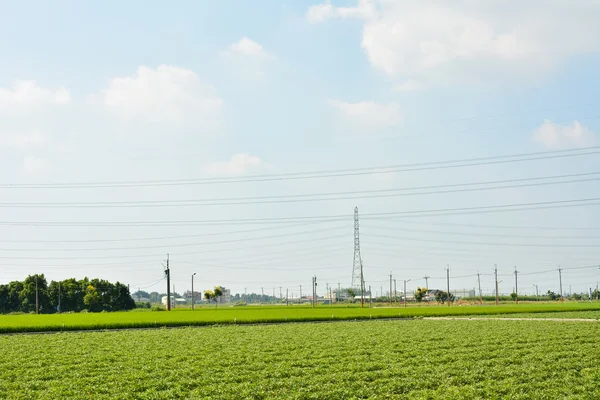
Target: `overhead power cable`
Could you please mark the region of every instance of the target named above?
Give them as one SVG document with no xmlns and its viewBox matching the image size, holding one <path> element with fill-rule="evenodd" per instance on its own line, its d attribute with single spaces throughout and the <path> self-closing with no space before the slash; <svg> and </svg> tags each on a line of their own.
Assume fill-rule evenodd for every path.
<svg viewBox="0 0 600 400">
<path fill-rule="evenodd" d="M 376 174 L 385 174 L 393 172 L 403 172 L 452 168 L 500 164 L 591 155 L 600 154 L 600 146 L 583 147 L 585 148 L 514 154 L 498 156 L 480 157 L 441 161 L 359 168 L 342 169 L 292 173 L 254 175 L 250 176 L 240 176 L 228 178 L 202 178 L 158 180 L 117 181 L 32 184 L 0 184 L 0 188 L 7 189 L 34 189 L 97 188 L 104 187 L 109 188 L 151 186 L 167 186 L 238 183 L 286 180 L 311 179 Z"/>
<path fill-rule="evenodd" d="M 600 180 L 600 172 L 583 173 L 514 179 L 454 184 L 424 186 L 389 189 L 319 193 L 272 196 L 200 199 L 172 200 L 126 201 L 100 202 L 34 202 L 24 203 L 12 202 L 0 203 L 0 207 L 9 208 L 139 208 L 209 206 L 240 205 L 307 202 L 340 200 L 351 199 L 363 199 L 442 194 L 463 192 L 480 191 L 563 184 L 569 184 L 596 181 Z M 493 186 L 488 186 L 516 182 L 530 182 L 528 183 Z M 539 182 L 540 180 L 564 179 L 559 181 Z M 581 179 L 571 179 L 577 177 L 588 177 Z M 470 187 L 472 186 L 485 186 L 483 187 Z M 417 191 L 413 193 L 404 192 Z"/>
<path fill-rule="evenodd" d="M 83 226 L 87 227 L 94 226 L 177 226 L 200 225 L 243 224 L 258 224 L 291 223 L 305 220 L 334 221 L 347 220 L 351 216 L 344 214 L 335 215 L 307 216 L 281 217 L 210 220 L 148 221 L 123 221 L 97 222 L 91 221 L 69 222 L 35 221 L 0 221 L 0 225 L 11 226 Z M 466 214 L 523 211 L 528 210 L 600 205 L 600 197 L 551 201 L 482 206 L 448 208 L 442 209 L 417 210 L 393 212 L 367 213 L 361 215 L 361 219 L 400 218 L 407 217 L 421 217 L 459 215 Z"/>
</svg>

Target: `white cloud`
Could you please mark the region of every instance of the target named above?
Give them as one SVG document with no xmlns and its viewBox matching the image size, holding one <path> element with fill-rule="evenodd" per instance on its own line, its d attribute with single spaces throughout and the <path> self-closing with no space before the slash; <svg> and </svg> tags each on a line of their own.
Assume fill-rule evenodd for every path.
<svg viewBox="0 0 600 400">
<path fill-rule="evenodd" d="M 393 79 L 412 77 L 443 82 L 475 80 L 489 80 L 493 78 L 518 76 L 533 77 L 551 69 L 567 57 L 600 49 L 600 26 L 597 22 L 600 18 L 600 2 L 594 1 L 572 3 L 551 0 L 540 7 L 540 2 L 521 2 L 518 7 L 507 7 L 505 1 L 497 0 L 485 1 L 457 0 L 450 3 L 442 0 L 409 0 L 403 1 L 381 0 L 376 4 L 359 0 L 357 7 L 335 7 L 328 3 L 310 7 L 307 17 L 310 22 L 321 22 L 331 18 L 345 18 L 359 15 L 364 21 L 361 44 L 368 59 L 374 67 L 384 72 Z"/>
<path fill-rule="evenodd" d="M 161 65 L 156 69 L 140 66 L 134 75 L 126 77 L 119 77 L 112 79 L 108 87 L 91 98 L 93 102 L 99 102 L 107 108 L 123 118 L 129 120 L 152 123 L 162 122 L 175 124 L 194 123 L 201 127 L 215 125 L 223 105 L 223 100 L 218 97 L 214 88 L 203 83 L 195 72 L 188 69 L 174 66 Z"/>
<path fill-rule="evenodd" d="M 369 18 L 375 15 L 376 11 L 374 0 L 359 0 L 357 6 L 353 7 L 334 7 L 329 1 L 319 5 L 311 6 L 308 11 L 306 16 L 309 22 L 314 23 L 323 22 L 330 19 L 337 18 L 345 19 L 350 18 Z"/>
<path fill-rule="evenodd" d="M 262 45 L 246 37 L 244 37 L 238 41 L 232 44 L 225 50 L 220 53 L 222 59 L 226 62 L 227 66 L 233 67 L 236 73 L 240 73 L 252 78 L 262 78 L 266 75 L 266 71 L 269 66 L 277 57 L 266 51 Z"/>
<path fill-rule="evenodd" d="M 551 121 L 546 120 L 539 128 L 535 130 L 533 136 L 534 140 L 548 148 L 558 148 L 581 147 L 589 146 L 594 144 L 596 140 L 595 134 L 586 127 L 582 125 L 579 121 L 573 121 L 572 125 L 559 125 Z"/>
<path fill-rule="evenodd" d="M 395 86 L 394 86 L 393 90 L 396 91 L 412 91 L 420 89 L 422 86 L 418 81 L 411 79 L 408 80 Z"/>
<path fill-rule="evenodd" d="M 403 119 L 402 113 L 398 104 L 394 103 L 388 103 L 384 104 L 371 101 L 365 101 L 354 103 L 345 102 L 337 100 L 329 100 L 328 104 L 336 110 L 343 121 L 353 125 L 357 124 L 375 127 L 388 127 L 395 126 L 401 123 Z"/>
<path fill-rule="evenodd" d="M 231 44 L 228 50 L 222 53 L 225 55 L 236 54 L 245 56 L 258 57 L 265 57 L 269 58 L 274 57 L 265 51 L 262 45 L 246 37 L 244 37 L 237 42 L 232 44 Z"/>
<path fill-rule="evenodd" d="M 70 104 L 71 98 L 69 91 L 64 88 L 53 89 L 43 88 L 38 85 L 36 81 L 30 80 L 18 80 L 13 83 L 12 88 L 0 88 L 0 107 L 4 109 L 11 109 L 14 107 L 33 107 L 52 104 L 59 105 Z"/>
<path fill-rule="evenodd" d="M 269 165 L 260 158 L 249 154 L 242 153 L 233 155 L 229 161 L 225 162 L 218 162 L 209 164 L 205 169 L 206 172 L 211 175 L 223 176 L 238 175 L 242 175 L 251 172 L 269 168 Z"/>
</svg>

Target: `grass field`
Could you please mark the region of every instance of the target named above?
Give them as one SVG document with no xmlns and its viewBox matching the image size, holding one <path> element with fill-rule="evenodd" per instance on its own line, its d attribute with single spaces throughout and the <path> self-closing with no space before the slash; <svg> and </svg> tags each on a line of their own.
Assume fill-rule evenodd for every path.
<svg viewBox="0 0 600 400">
<path fill-rule="evenodd" d="M 294 324 L 145 330 L 1 336 L 2 364 L 0 371 L 0 398 L 14 399 L 29 398 L 54 399 L 61 398 L 138 399 L 179 398 L 246 399 L 350 399 L 355 398 L 398 399 L 600 399 L 600 347 L 598 341 L 600 325 L 574 322 L 565 324 L 545 321 L 441 321 L 437 320 L 393 321 L 380 320 L 329 324 Z"/>
<path fill-rule="evenodd" d="M 97 329 L 132 328 L 136 327 L 191 326 L 222 324 L 235 324 L 270 322 L 291 322 L 328 320 L 396 318 L 401 317 L 410 318 L 432 316 L 491 315 L 498 314 L 579 311 L 600 311 L 600 303 L 553 303 L 537 304 L 528 304 L 492 306 L 429 306 L 402 308 L 372 308 L 320 306 L 314 309 L 306 306 L 225 307 L 217 309 L 204 308 L 199 310 L 179 309 L 169 312 L 127 312 L 32 315 L 0 315 L 0 333 Z"/>
</svg>

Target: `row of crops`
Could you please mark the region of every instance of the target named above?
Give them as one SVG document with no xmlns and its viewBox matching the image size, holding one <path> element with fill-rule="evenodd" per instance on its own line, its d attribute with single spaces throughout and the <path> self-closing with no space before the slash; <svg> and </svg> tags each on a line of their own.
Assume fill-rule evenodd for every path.
<svg viewBox="0 0 600 400">
<path fill-rule="evenodd" d="M 502 399 L 585 399 L 600 398 L 600 347 L 597 342 L 600 323 L 560 323 L 548 321 L 450 320 L 380 321 L 327 324 L 292 324 L 249 326 L 225 326 L 202 329 L 187 328 L 168 330 L 120 331 L 73 333 L 46 335 L 0 335 L 3 366 L 0 370 L 0 398 L 43 398 L 153 399 L 160 398 L 257 399 L 343 399 L 362 398 L 385 399 Z"/>
</svg>

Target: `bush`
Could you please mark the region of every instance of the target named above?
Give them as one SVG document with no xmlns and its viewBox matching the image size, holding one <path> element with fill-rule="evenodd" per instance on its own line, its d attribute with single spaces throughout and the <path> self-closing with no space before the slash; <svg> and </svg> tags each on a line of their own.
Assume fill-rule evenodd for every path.
<svg viewBox="0 0 600 400">
<path fill-rule="evenodd" d="M 135 305 L 136 308 L 142 308 L 150 309 L 151 307 L 152 306 L 150 302 L 136 302 Z"/>
<path fill-rule="evenodd" d="M 247 304 L 247 303 L 242 301 L 238 301 L 238 302 L 233 303 L 233 307 L 246 306 Z"/>
<path fill-rule="evenodd" d="M 166 311 L 166 308 L 161 304 L 154 304 L 156 305 L 152 305 L 151 308 L 152 311 Z"/>
</svg>

